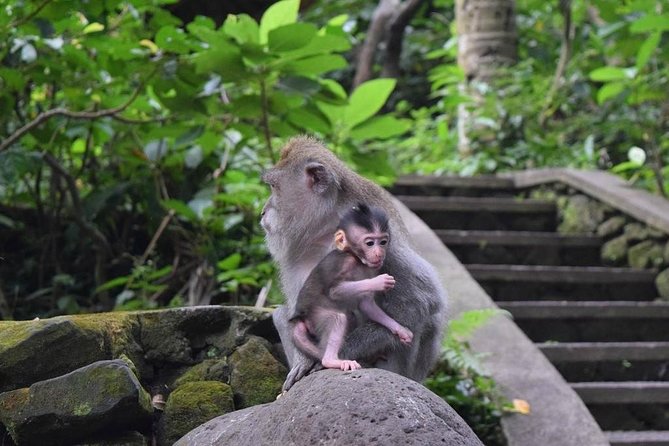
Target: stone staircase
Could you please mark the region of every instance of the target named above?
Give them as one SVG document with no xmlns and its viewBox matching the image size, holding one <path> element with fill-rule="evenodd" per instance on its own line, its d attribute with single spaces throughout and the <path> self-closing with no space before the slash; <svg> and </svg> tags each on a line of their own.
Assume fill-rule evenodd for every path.
<svg viewBox="0 0 669 446">
<path fill-rule="evenodd" d="M 582 399 L 614 446 L 669 446 L 669 303 L 657 302 L 653 271 L 605 267 L 600 264 L 601 238 L 590 235 L 561 235 L 556 232 L 557 214 L 555 204 L 548 201 L 516 198 L 519 193 L 512 180 L 497 177 L 453 178 L 402 177 L 390 191 L 429 225 L 498 305 L 512 314 L 516 323 L 547 357 Z"/>
</svg>

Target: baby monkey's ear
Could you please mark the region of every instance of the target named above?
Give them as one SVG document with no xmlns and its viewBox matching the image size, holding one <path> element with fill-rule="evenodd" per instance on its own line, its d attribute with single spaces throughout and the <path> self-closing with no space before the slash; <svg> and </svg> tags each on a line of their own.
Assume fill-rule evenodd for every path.
<svg viewBox="0 0 669 446">
<path fill-rule="evenodd" d="M 335 245 L 338 250 L 343 251 L 347 248 L 347 242 L 345 233 L 343 229 L 340 229 L 336 231 L 335 236 Z"/>
</svg>

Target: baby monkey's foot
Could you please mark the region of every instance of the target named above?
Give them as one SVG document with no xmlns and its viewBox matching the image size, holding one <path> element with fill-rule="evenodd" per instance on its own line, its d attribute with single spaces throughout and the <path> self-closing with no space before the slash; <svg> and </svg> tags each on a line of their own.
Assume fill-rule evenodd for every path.
<svg viewBox="0 0 669 446">
<path fill-rule="evenodd" d="M 411 343 L 413 338 L 413 334 L 410 330 L 405 327 L 400 327 L 396 332 L 395 334 L 399 337 L 400 341 L 405 344 L 409 344 Z"/>
<path fill-rule="evenodd" d="M 340 369 L 344 371 L 360 369 L 361 365 L 357 361 L 353 360 L 340 360 L 323 360 L 322 363 L 324 367 L 329 368 L 336 369 Z"/>
</svg>

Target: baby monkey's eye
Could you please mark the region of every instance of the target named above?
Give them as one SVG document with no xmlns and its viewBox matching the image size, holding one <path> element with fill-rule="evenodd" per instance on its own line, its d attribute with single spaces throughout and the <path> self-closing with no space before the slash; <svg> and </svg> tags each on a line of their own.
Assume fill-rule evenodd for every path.
<svg viewBox="0 0 669 446">
<path fill-rule="evenodd" d="M 387 244 L 388 242 L 387 240 L 383 240 L 380 242 L 380 246 L 381 244 L 382 246 Z"/>
<path fill-rule="evenodd" d="M 372 246 L 374 245 L 374 241 L 370 241 L 372 240 L 368 241 L 367 240 L 366 245 L 371 247 Z"/>
</svg>

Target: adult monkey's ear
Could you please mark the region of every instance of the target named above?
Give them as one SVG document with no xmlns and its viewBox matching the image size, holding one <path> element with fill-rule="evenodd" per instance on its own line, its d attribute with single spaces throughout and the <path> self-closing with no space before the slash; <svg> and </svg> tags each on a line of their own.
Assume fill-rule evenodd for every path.
<svg viewBox="0 0 669 446">
<path fill-rule="evenodd" d="M 324 165 L 318 162 L 310 162 L 306 165 L 305 170 L 307 185 L 314 193 L 322 194 L 327 191 L 330 186 L 332 186 L 335 180 L 331 171 Z"/>
</svg>

